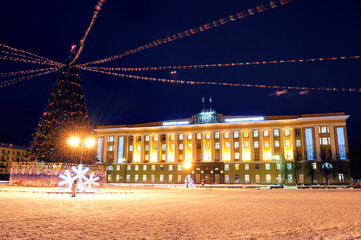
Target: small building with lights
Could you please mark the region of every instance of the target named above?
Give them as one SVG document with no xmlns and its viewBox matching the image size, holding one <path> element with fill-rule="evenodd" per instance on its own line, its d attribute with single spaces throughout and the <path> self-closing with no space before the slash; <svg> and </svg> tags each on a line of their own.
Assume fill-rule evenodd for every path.
<svg viewBox="0 0 361 240">
<path fill-rule="evenodd" d="M 318 183 L 339 184 L 349 184 L 351 179 L 349 155 L 346 126 L 346 121 L 349 116 L 342 113 L 309 114 L 277 116 L 226 116 L 209 109 L 195 115 L 190 118 L 131 125 L 99 126 L 96 130 L 98 138 L 98 156 L 99 164 L 108 165 L 107 182 L 150 183 L 183 183 L 186 176 L 191 175 L 195 183 L 224 184 L 314 184 Z"/>
<path fill-rule="evenodd" d="M 25 162 L 26 160 L 26 153 L 27 147 L 19 145 L 6 143 L 0 143 L 0 179 L 2 180 L 4 179 L 9 180 L 10 168 L 12 162 Z"/>
</svg>

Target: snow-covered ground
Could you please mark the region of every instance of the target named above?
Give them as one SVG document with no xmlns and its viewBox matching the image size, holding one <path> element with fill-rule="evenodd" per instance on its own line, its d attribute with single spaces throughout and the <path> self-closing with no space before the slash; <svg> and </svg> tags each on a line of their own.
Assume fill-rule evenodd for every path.
<svg viewBox="0 0 361 240">
<path fill-rule="evenodd" d="M 42 188 L 8 187 L 0 184 L 0 239 L 140 239 L 306 239 L 361 239 L 361 190 L 298 190 L 214 189 L 199 189 L 132 187 L 106 187 L 101 194 L 78 194 L 74 199 L 67 194 L 49 194 L 45 192 L 54 189 Z"/>
</svg>

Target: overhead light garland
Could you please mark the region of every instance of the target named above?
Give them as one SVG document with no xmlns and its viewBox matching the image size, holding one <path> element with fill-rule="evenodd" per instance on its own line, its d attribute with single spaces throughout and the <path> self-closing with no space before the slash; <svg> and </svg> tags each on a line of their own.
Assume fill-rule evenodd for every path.
<svg viewBox="0 0 361 240">
<path fill-rule="evenodd" d="M 0 88 L 4 87 L 20 82 L 33 78 L 40 76 L 49 74 L 55 72 L 59 70 L 60 69 L 56 68 L 54 69 L 49 71 L 37 73 L 32 75 L 25 76 L 18 78 L 13 79 L 0 82 Z"/>
<path fill-rule="evenodd" d="M 51 67 L 49 68 L 36 69 L 30 70 L 26 70 L 14 72 L 2 73 L 0 73 L 0 78 L 2 78 L 12 76 L 23 75 L 28 74 L 32 74 L 40 72 L 49 71 L 54 70 L 59 68 L 53 67 Z"/>
</svg>

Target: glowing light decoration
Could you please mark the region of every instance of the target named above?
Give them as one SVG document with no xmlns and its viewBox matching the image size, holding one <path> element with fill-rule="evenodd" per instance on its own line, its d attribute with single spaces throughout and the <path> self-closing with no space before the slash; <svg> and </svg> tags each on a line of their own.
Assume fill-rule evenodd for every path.
<svg viewBox="0 0 361 240">
<path fill-rule="evenodd" d="M 240 122 L 257 121 L 264 121 L 264 117 L 247 117 L 245 118 L 233 118 L 225 119 L 226 124 L 227 123 Z"/>
<path fill-rule="evenodd" d="M 242 159 L 245 161 L 250 161 L 251 160 L 251 156 L 250 151 L 243 151 L 243 154 Z"/>
<path fill-rule="evenodd" d="M 68 186 L 67 188 L 63 188 L 59 187 L 56 189 L 59 191 L 71 191 L 72 189 L 73 182 L 77 180 L 77 187 L 76 191 L 79 192 L 92 192 L 92 185 L 98 186 L 99 187 L 101 185 L 95 181 L 97 181 L 101 178 L 98 177 L 94 177 L 94 172 L 91 173 L 89 177 L 90 178 L 86 177 L 86 173 L 90 170 L 89 169 L 88 167 L 84 169 L 82 164 L 79 164 L 77 168 L 76 169 L 73 165 L 72 170 L 75 174 L 76 175 L 72 176 L 69 170 L 66 170 L 66 177 L 62 174 L 59 175 L 59 177 L 64 180 L 58 183 L 59 186 L 69 185 Z M 97 191 L 101 190 L 98 188 Z"/>
<path fill-rule="evenodd" d="M 179 121 L 175 122 L 163 122 L 163 126 L 167 126 L 182 125 L 188 125 L 189 123 L 189 121 Z"/>
</svg>

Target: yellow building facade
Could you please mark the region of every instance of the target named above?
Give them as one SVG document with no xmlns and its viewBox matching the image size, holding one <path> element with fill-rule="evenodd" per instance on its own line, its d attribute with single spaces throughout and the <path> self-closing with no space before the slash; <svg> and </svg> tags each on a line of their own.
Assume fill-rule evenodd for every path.
<svg viewBox="0 0 361 240">
<path fill-rule="evenodd" d="M 0 143 L 0 179 L 7 179 L 9 178 L 11 163 L 14 162 L 25 162 L 26 160 L 26 148 L 27 147 L 18 145 L 5 143 Z"/>
<path fill-rule="evenodd" d="M 99 126 L 96 130 L 98 137 L 98 157 L 99 163 L 108 165 L 108 182 L 155 183 L 183 183 L 186 175 L 191 175 L 195 182 L 235 184 L 272 184 L 279 183 L 284 184 L 347 183 L 351 182 L 346 125 L 346 121 L 349 116 L 344 113 L 310 114 L 283 116 L 225 116 L 212 110 L 206 110 L 189 118 L 176 120 L 132 125 L 112 126 Z"/>
</svg>

